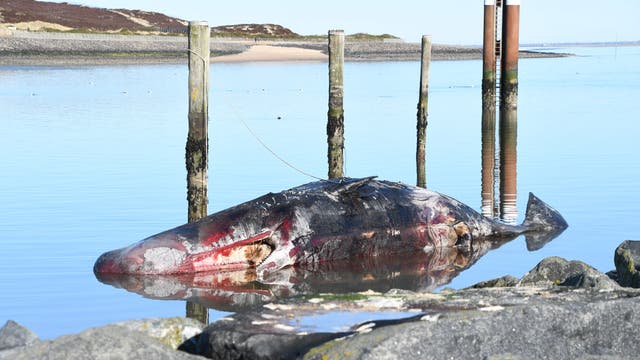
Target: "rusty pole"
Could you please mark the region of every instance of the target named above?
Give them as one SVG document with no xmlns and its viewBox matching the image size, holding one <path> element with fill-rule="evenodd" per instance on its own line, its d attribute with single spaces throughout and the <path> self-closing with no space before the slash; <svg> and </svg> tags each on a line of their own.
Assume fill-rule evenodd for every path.
<svg viewBox="0 0 640 360">
<path fill-rule="evenodd" d="M 343 174 L 344 160 L 343 156 L 344 142 L 344 114 L 343 103 L 344 89 L 343 78 L 344 56 L 344 42 L 345 38 L 343 30 L 329 30 L 328 35 L 329 63 L 329 90 L 327 131 L 328 141 L 328 177 L 331 179 L 344 176 Z"/>
<path fill-rule="evenodd" d="M 208 181 L 208 108 L 209 86 L 210 30 L 207 21 L 191 21 L 189 25 L 188 44 L 189 72 L 188 83 L 189 96 L 188 131 L 186 149 L 187 189 L 188 211 L 188 222 L 194 222 L 206 216 L 208 199 L 207 191 Z M 208 308 L 196 303 L 187 302 L 186 307 L 187 317 L 196 319 L 206 324 L 208 323 Z"/>
<path fill-rule="evenodd" d="M 517 108 L 518 82 L 518 61 L 519 39 L 519 24 L 520 0 L 505 0 L 505 6 L 503 6 L 503 20 L 502 43 L 503 47 L 501 63 L 501 106 L 507 108 Z"/>
<path fill-rule="evenodd" d="M 496 5 L 495 0 L 484 0 L 484 13 L 483 50 L 482 104 L 482 188 L 481 192 L 482 201 L 481 210 L 483 215 L 490 217 L 494 217 L 495 181 L 494 173 L 495 163 L 495 133 L 496 111 L 496 47 L 497 43 L 496 24 Z"/>
<path fill-rule="evenodd" d="M 520 0 L 504 0 L 503 13 L 502 47 L 500 97 L 500 163 L 501 173 L 500 177 L 501 215 L 504 221 L 515 223 L 517 219 L 517 210 L 516 206 L 517 196 L 517 158 L 516 154 L 517 148 L 517 108 L 518 86 L 518 64 Z"/>
<path fill-rule="evenodd" d="M 417 116 L 417 141 L 416 156 L 417 178 L 417 186 L 426 188 L 426 134 L 428 110 L 428 93 L 429 71 L 431 56 L 432 38 L 429 34 L 422 37 L 421 52 L 420 92 L 419 96 Z"/>
</svg>

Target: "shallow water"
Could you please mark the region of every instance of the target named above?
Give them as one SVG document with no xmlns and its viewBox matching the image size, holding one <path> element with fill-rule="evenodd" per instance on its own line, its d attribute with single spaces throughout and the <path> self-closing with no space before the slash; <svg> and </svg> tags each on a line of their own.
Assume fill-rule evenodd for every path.
<svg viewBox="0 0 640 360">
<path fill-rule="evenodd" d="M 151 65 L 66 68 L 26 67 L 0 67 L 0 109 L 4 110 L 0 125 L 0 244 L 0 322 L 10 318 L 34 330 L 41 337 L 48 338 L 123 319 L 184 314 L 184 302 L 151 300 L 97 282 L 92 272 L 93 261 L 102 253 L 186 222 L 184 152 L 187 106 L 187 70 L 185 65 Z M 638 155 L 637 151 L 640 47 L 557 49 L 579 54 L 568 58 L 520 60 L 518 118 L 518 208 L 521 222 L 529 190 L 561 211 L 571 227 L 540 251 L 528 252 L 522 237 L 488 253 L 448 285 L 457 288 L 507 274 L 520 277 L 545 257 L 553 255 L 583 260 L 604 272 L 613 269 L 613 251 L 622 240 L 639 238 L 636 222 L 640 200 Z M 320 177 L 326 176 L 326 139 L 327 63 L 216 64 L 212 69 L 209 213 L 272 191 L 278 191 L 314 180 L 282 164 L 260 145 L 243 124 L 242 120 L 275 152 L 300 169 Z M 374 63 L 347 63 L 345 67 L 346 175 L 354 177 L 374 175 L 390 180 L 414 183 L 415 119 L 419 73 L 418 62 Z M 427 149 L 427 187 L 454 197 L 480 210 L 481 61 L 434 62 L 431 67 Z M 225 313 L 211 310 L 213 320 Z"/>
</svg>

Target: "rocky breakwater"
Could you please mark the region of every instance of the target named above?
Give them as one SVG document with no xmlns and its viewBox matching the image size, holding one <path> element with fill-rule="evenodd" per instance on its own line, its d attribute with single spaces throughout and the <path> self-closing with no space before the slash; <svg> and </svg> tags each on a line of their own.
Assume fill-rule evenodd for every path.
<svg viewBox="0 0 640 360">
<path fill-rule="evenodd" d="M 215 359 L 274 359 L 278 358 L 331 359 L 404 359 L 411 358 L 434 359 L 573 359 L 578 358 L 601 359 L 636 359 L 640 346 L 634 333 L 640 322 L 640 316 L 635 310 L 640 304 L 640 290 L 622 287 L 608 276 L 582 262 L 552 257 L 544 260 L 520 279 L 509 276 L 480 283 L 469 288 L 457 291 L 447 290 L 434 294 L 395 290 L 384 293 L 360 293 L 358 299 L 313 298 L 293 304 L 276 304 L 260 312 L 239 314 L 209 325 L 194 341 L 190 351 Z M 330 334 L 309 333 L 296 328 L 294 319 L 302 313 L 315 315 L 348 309 L 354 312 L 370 312 L 375 319 L 375 312 L 401 311 L 406 315 L 395 320 L 369 321 L 355 324 L 340 333 L 333 333 L 335 339 L 325 341 Z"/>
<path fill-rule="evenodd" d="M 187 38 L 183 36 L 137 35 L 73 33 L 13 31 L 0 37 L 0 64 L 17 65 L 77 65 L 110 64 L 172 63 L 187 62 Z M 245 42 L 217 41 L 212 41 L 211 48 L 212 56 L 226 55 L 240 53 L 249 48 Z"/>
<path fill-rule="evenodd" d="M 421 43 L 416 43 L 406 42 L 399 40 L 347 40 L 345 43 L 344 53 L 346 61 L 419 61 L 421 57 Z M 431 59 L 435 61 L 444 60 L 473 60 L 482 58 L 482 46 L 469 46 L 438 44 L 434 44 L 432 47 Z M 320 40 L 314 41 L 310 41 L 288 40 L 290 41 L 273 41 L 271 45 L 290 47 L 295 47 L 318 50 L 328 54 L 326 41 Z M 519 58 L 561 57 L 568 56 L 571 54 L 545 52 L 541 51 L 520 51 Z"/>
<path fill-rule="evenodd" d="M 176 351 L 158 340 L 161 336 L 150 334 L 148 329 L 163 329 L 162 321 L 156 320 L 144 326 L 129 326 L 131 322 L 109 325 L 48 341 L 40 341 L 34 334 L 10 321 L 0 331 L 0 359 L 62 358 L 89 359 L 98 355 L 131 359 L 161 358 L 166 359 L 192 359 L 205 357 L 215 359 L 405 359 L 410 358 L 433 359 L 636 359 L 640 350 L 636 329 L 640 324 L 640 289 L 624 286 L 633 285 L 639 270 L 640 242 L 626 241 L 616 250 L 615 261 L 618 270 L 605 274 L 582 262 L 553 257 L 545 259 L 520 279 L 510 276 L 483 282 L 463 290 L 444 290 L 438 293 L 423 293 L 396 289 L 381 293 L 370 291 L 351 294 L 324 294 L 279 300 L 249 311 L 235 314 L 213 322 L 196 335 L 202 325 L 185 324 L 196 328 L 189 331 L 159 331 L 165 334 L 183 334 L 179 336 L 170 336 L 182 351 Z M 331 314 L 342 320 L 342 327 L 333 330 L 317 326 L 318 319 Z"/>
</svg>

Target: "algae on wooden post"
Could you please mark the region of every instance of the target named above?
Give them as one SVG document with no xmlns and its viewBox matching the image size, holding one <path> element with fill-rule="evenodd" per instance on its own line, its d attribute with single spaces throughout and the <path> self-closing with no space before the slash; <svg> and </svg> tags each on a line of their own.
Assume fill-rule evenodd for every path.
<svg viewBox="0 0 640 360">
<path fill-rule="evenodd" d="M 188 81 L 189 109 L 188 119 L 189 123 L 186 150 L 187 188 L 188 210 L 188 222 L 194 222 L 206 216 L 208 199 L 207 191 L 208 177 L 207 171 L 208 163 L 208 111 L 209 79 L 210 31 L 206 21 L 191 21 L 189 25 L 188 52 L 189 60 L 189 77 Z M 208 324 L 208 309 L 197 303 L 187 302 L 186 309 L 187 317 L 196 319 Z"/>
<path fill-rule="evenodd" d="M 417 178 L 417 186 L 426 188 L 426 134 L 428 110 L 428 92 L 429 70 L 431 55 L 431 46 L 432 40 L 430 35 L 423 35 L 422 40 L 420 87 L 417 117 L 417 141 L 416 156 Z"/>
<path fill-rule="evenodd" d="M 328 140 L 328 175 L 329 179 L 342 177 L 344 164 L 343 152 L 344 148 L 344 125 L 343 92 L 344 88 L 343 81 L 344 49 L 344 30 L 330 30 L 328 35 L 329 51 L 329 91 L 327 132 Z"/>
</svg>

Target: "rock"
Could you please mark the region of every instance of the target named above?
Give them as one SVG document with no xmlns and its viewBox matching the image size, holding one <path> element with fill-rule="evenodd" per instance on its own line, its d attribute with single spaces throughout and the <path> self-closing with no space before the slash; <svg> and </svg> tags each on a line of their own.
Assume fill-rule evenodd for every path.
<svg viewBox="0 0 640 360">
<path fill-rule="evenodd" d="M 12 320 L 8 320 L 2 328 L 0 328 L 0 351 L 19 347 L 28 346 L 40 341 L 36 334 Z"/>
<path fill-rule="evenodd" d="M 640 241 L 626 240 L 616 248 L 614 259 L 617 272 L 617 280 L 620 285 L 628 287 L 640 288 Z"/>
<path fill-rule="evenodd" d="M 640 314 L 636 310 L 640 303 L 637 293 L 626 293 L 617 295 L 613 292 L 585 291 L 581 289 L 566 289 L 555 293 L 545 290 L 543 295 L 534 296 L 520 288 L 462 290 L 458 294 L 470 303 L 479 304 L 491 302 L 488 306 L 460 311 L 450 310 L 435 314 L 426 315 L 419 321 L 374 329 L 367 333 L 362 333 L 323 344 L 307 352 L 303 358 L 313 360 L 346 358 L 351 359 L 586 359 L 635 359 L 640 351 L 640 343 L 634 335 L 640 323 Z M 510 305 L 519 302 L 523 304 Z"/>
<path fill-rule="evenodd" d="M 27 359 L 69 360 L 82 359 L 151 359 L 174 360 L 194 360 L 203 358 L 175 350 L 160 341 L 149 336 L 144 331 L 132 330 L 131 328 L 143 329 L 146 324 L 153 324 L 154 320 L 145 322 L 136 321 L 131 324 L 127 322 L 120 325 L 113 324 L 86 330 L 78 334 L 62 336 L 53 340 L 36 342 L 28 346 L 0 351 L 0 359 L 10 359 L 14 360 Z M 155 330 L 147 332 L 155 333 Z"/>
<path fill-rule="evenodd" d="M 479 288 L 510 287 L 515 286 L 518 282 L 520 280 L 510 275 L 507 275 L 502 277 L 490 280 L 480 282 L 468 288 L 474 288 L 478 289 Z"/>
<path fill-rule="evenodd" d="M 135 320 L 120 322 L 113 324 L 125 327 L 131 330 L 142 332 L 151 337 L 158 340 L 174 349 L 176 349 L 183 343 L 189 339 L 201 333 L 205 325 L 197 320 L 181 317 L 174 317 L 170 318 L 162 318 Z"/>
<path fill-rule="evenodd" d="M 517 286 L 548 286 L 552 285 L 567 286 L 581 288 L 608 289 L 614 289 L 619 286 L 606 275 L 587 264 L 580 261 L 571 261 L 558 257 L 550 257 L 542 260 L 535 268 L 530 271 L 518 282 Z"/>
<path fill-rule="evenodd" d="M 6 28 L 2 27 L 0 27 L 0 37 L 9 37 L 13 35 L 13 32 L 10 30 Z"/>
<path fill-rule="evenodd" d="M 298 332 L 294 327 L 260 318 L 260 314 L 236 314 L 232 317 L 224 318 L 209 325 L 198 338 L 194 348 L 184 350 L 214 359 L 224 360 L 239 359 L 290 359 L 299 358 L 311 348 L 328 341 L 346 335 L 342 333 L 330 333 L 322 332 L 316 333 Z"/>
<path fill-rule="evenodd" d="M 618 274 L 617 270 L 613 270 L 606 273 L 605 274 L 612 280 L 616 282 L 618 282 Z"/>
</svg>

